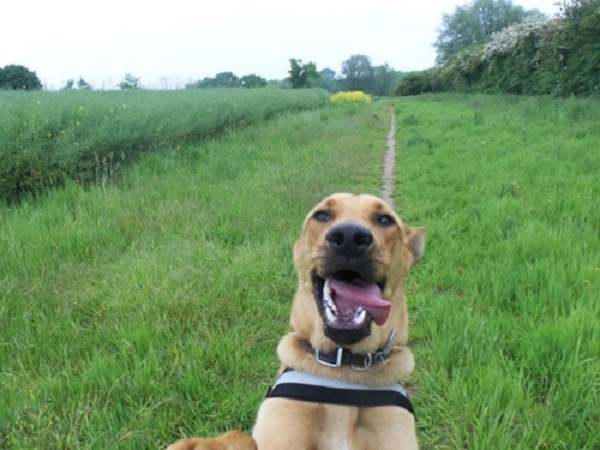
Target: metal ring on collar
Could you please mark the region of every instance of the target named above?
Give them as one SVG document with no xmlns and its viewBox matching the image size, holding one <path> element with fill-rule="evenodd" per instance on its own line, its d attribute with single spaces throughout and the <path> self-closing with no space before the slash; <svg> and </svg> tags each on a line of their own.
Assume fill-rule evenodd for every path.
<svg viewBox="0 0 600 450">
<path fill-rule="evenodd" d="M 364 358 L 362 366 L 357 366 L 353 364 L 352 363 L 351 368 L 355 370 L 362 371 L 369 370 L 371 367 L 373 360 L 372 355 L 371 353 L 367 353 Z"/>
</svg>

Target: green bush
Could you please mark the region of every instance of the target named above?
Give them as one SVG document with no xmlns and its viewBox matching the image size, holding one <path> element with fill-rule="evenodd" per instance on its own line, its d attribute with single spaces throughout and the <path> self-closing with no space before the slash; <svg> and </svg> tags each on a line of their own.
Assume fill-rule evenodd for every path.
<svg viewBox="0 0 600 450">
<path fill-rule="evenodd" d="M 561 42 L 553 50 L 561 56 L 561 72 L 559 93 L 563 95 L 600 95 L 600 0 L 571 0 L 563 2 L 562 6 L 564 30 Z"/>
<path fill-rule="evenodd" d="M 566 96 L 600 96 L 600 0 L 571 0 L 563 2 L 560 17 L 552 19 L 533 19 L 507 27 L 493 35 L 487 44 L 473 47 L 458 54 L 443 66 L 418 73 L 406 80 L 402 80 L 397 90 L 397 95 L 411 95 L 407 93 L 435 92 L 449 90 L 464 92 L 506 93 L 513 94 Z"/>
<path fill-rule="evenodd" d="M 442 72 L 439 68 L 434 68 L 423 71 L 409 73 L 403 76 L 398 85 L 395 92 L 395 95 L 400 96 L 406 96 L 417 95 L 425 93 L 432 93 L 443 92 L 448 89 L 446 87 L 447 82 L 444 80 Z"/>
<path fill-rule="evenodd" d="M 426 71 L 420 72 L 412 72 L 405 75 L 400 81 L 396 90 L 396 96 L 405 96 L 416 95 L 429 92 L 431 91 L 430 84 L 431 86 L 430 79 Z"/>
<path fill-rule="evenodd" d="M 213 136 L 229 129 L 272 117 L 279 112 L 313 108 L 330 103 L 328 92 L 320 90 L 305 90 L 299 91 L 266 89 L 254 90 L 239 90 L 183 91 L 166 92 L 135 90 L 124 92 L 0 92 L 0 203 L 16 203 L 25 195 L 38 195 L 50 187 L 62 186 L 68 178 L 85 184 L 102 184 L 112 180 L 122 167 L 142 154 Z"/>
</svg>

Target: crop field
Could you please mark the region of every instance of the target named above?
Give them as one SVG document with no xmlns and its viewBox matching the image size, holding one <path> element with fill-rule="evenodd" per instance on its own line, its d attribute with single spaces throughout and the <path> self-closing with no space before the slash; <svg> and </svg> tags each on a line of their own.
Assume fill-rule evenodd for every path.
<svg viewBox="0 0 600 450">
<path fill-rule="evenodd" d="M 0 203 L 15 203 L 28 194 L 37 195 L 52 187 L 62 187 L 69 178 L 86 184 L 105 184 L 117 177 L 122 168 L 143 154 L 199 140 L 271 117 L 282 112 L 314 108 L 328 103 L 328 94 L 322 90 L 240 89 L 215 89 L 210 91 L 187 90 L 182 91 L 60 92 L 22 92 L 0 91 Z"/>
<path fill-rule="evenodd" d="M 250 430 L 258 407 L 278 368 L 275 346 L 286 330 L 295 282 L 291 249 L 308 208 L 334 191 L 379 192 L 391 100 L 354 105 L 326 106 L 305 111 L 281 112 L 238 129 L 219 129 L 196 138 L 167 143 L 122 169 L 117 181 L 90 188 L 66 176 L 62 187 L 0 210 L 0 449 L 159 449 L 181 436 L 211 436 L 233 428 Z M 412 345 L 418 367 L 411 378 L 422 449 L 600 449 L 600 180 L 600 103 L 590 101 L 494 96 L 428 96 L 393 100 L 397 118 L 396 207 L 407 224 L 427 226 L 426 257 L 413 271 L 407 282 Z M 140 128 L 146 110 L 141 108 L 129 119 Z"/>
</svg>

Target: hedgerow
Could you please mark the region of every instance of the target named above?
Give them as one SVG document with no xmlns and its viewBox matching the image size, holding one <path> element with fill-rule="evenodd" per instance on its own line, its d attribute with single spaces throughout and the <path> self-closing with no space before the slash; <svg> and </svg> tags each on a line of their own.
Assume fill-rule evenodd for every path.
<svg viewBox="0 0 600 450">
<path fill-rule="evenodd" d="M 267 118 L 284 111 L 314 108 L 329 103 L 328 92 L 320 90 L 281 90 L 267 89 L 245 90 L 182 91 L 167 92 L 135 90 L 123 92 L 28 92 L 0 91 L 0 203 L 16 203 L 25 195 L 37 195 L 52 187 L 63 186 L 69 178 L 85 185 L 110 182 L 125 165 L 145 153 L 203 139 L 232 128 Z"/>
<path fill-rule="evenodd" d="M 562 4 L 560 17 L 549 19 L 534 19 L 510 26 L 494 34 L 487 44 L 470 48 L 457 55 L 443 66 L 427 70 L 401 81 L 397 89 L 397 95 L 412 95 L 424 92 L 455 91 L 538 95 L 571 96 L 600 96 L 600 0 L 571 0 Z"/>
</svg>

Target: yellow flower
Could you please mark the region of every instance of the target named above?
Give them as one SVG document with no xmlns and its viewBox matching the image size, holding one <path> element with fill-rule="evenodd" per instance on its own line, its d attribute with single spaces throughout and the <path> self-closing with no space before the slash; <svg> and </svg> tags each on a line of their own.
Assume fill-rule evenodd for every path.
<svg viewBox="0 0 600 450">
<path fill-rule="evenodd" d="M 329 98 L 333 104 L 354 103 L 370 103 L 372 99 L 371 95 L 366 94 L 362 91 L 341 91 L 334 94 Z"/>
</svg>

